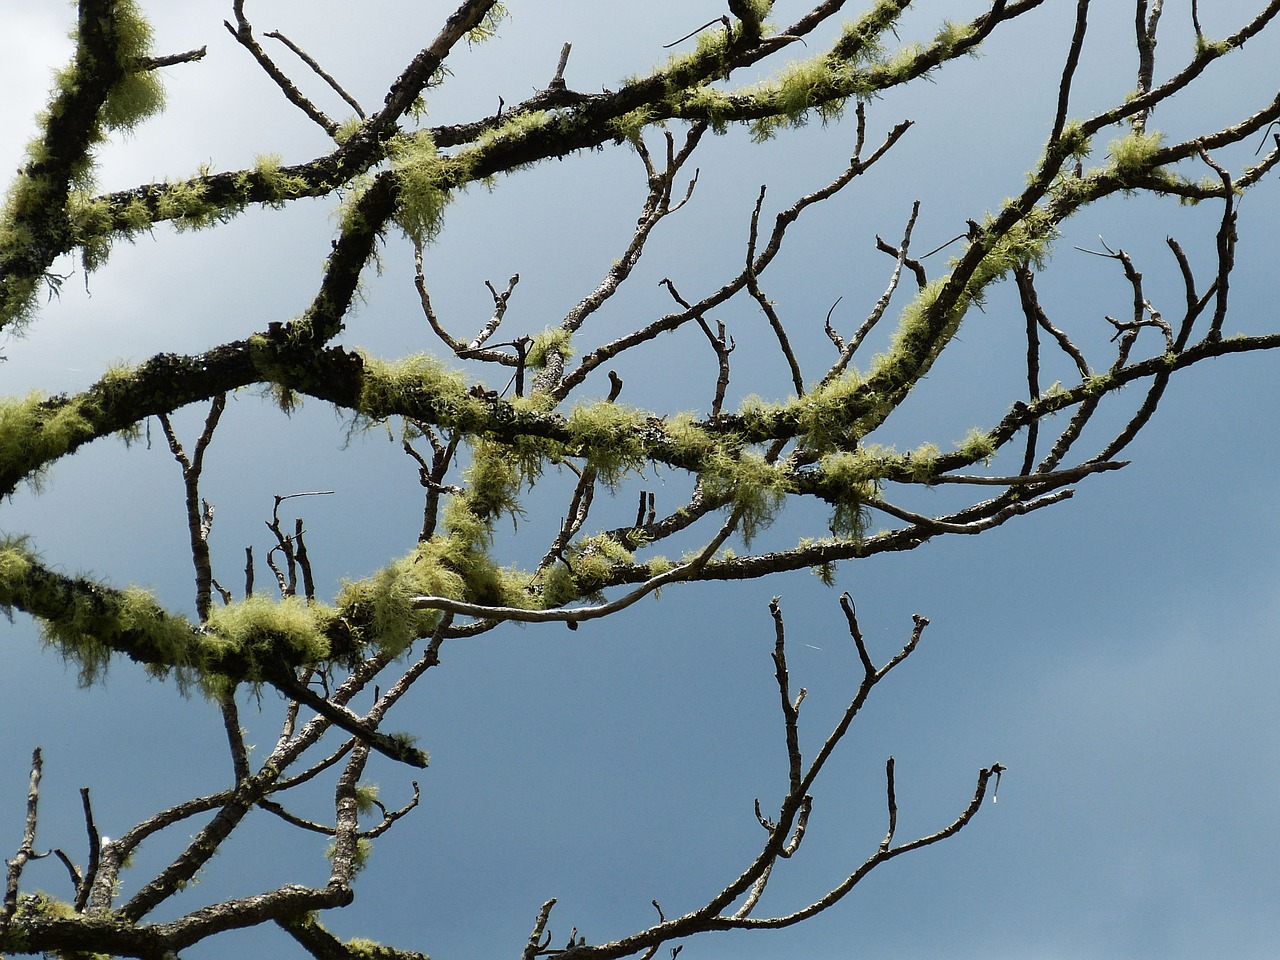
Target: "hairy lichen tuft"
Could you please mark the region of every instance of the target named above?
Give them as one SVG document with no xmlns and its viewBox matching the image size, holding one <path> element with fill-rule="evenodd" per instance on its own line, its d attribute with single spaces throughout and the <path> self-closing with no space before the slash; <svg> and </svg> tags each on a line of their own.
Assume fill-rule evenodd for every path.
<svg viewBox="0 0 1280 960">
<path fill-rule="evenodd" d="M 212 608 L 206 627 L 212 649 L 221 648 L 245 659 L 249 665 L 248 680 L 260 680 L 265 672 L 280 663 L 319 663 L 329 658 L 330 649 L 325 630 L 334 616 L 332 608 L 295 597 L 272 599 L 262 596 L 251 596 L 242 601 Z"/>
<path fill-rule="evenodd" d="M 1153 158 L 1159 149 L 1163 136 L 1159 131 L 1145 132 L 1136 130 L 1111 142 L 1108 146 L 1108 154 L 1112 161 L 1114 171 L 1123 183 L 1151 172 Z"/>
<path fill-rule="evenodd" d="M 451 193 L 444 184 L 447 161 L 439 156 L 434 142 L 427 130 L 415 133 L 395 136 L 388 142 L 387 151 L 398 187 L 398 194 L 395 221 L 410 238 L 421 244 L 427 244 L 434 240 L 441 227 L 444 209 L 451 200 Z"/>
</svg>

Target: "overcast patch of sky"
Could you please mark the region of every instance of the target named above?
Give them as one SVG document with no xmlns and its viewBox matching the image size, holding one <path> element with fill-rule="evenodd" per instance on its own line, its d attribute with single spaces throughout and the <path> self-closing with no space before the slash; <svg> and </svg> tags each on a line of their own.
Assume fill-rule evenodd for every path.
<svg viewBox="0 0 1280 960">
<path fill-rule="evenodd" d="M 934 619 L 920 652 L 876 699 L 822 786 L 806 849 L 773 880 L 779 904 L 796 902 L 857 864 L 883 834 L 883 758 L 897 756 L 903 834 L 934 830 L 964 806 L 977 768 L 998 759 L 1010 766 L 1000 796 L 959 838 L 883 868 L 825 918 L 785 933 L 711 938 L 689 947 L 702 957 L 816 956 L 1085 957 L 1269 956 L 1280 932 L 1267 893 L 1277 888 L 1274 850 L 1276 537 L 1274 439 L 1256 412 L 1276 409 L 1271 360 L 1235 357 L 1184 377 L 1125 470 L 1083 485 L 1074 501 L 981 538 L 949 541 L 840 570 L 882 658 L 907 636 L 912 611 Z M 809 686 L 804 733 L 812 749 L 839 711 L 857 674 L 834 594 L 800 574 L 763 584 L 676 588 L 611 624 L 568 631 L 524 629 L 456 647 L 403 721 L 432 753 L 423 809 L 378 851 L 338 929 L 449 956 L 511 953 L 547 895 L 562 898 L 552 928 L 603 939 L 650 920 L 654 895 L 669 913 L 692 904 L 738 870 L 759 839 L 750 799 L 777 800 L 783 759 L 770 676 L 767 596 L 780 592 L 792 634 L 793 683 Z M 914 198 L 924 202 L 914 250 L 940 243 L 1016 189 L 1044 140 L 1071 11 L 1056 3 L 996 38 L 987 54 L 870 106 L 870 139 L 907 115 L 918 124 L 887 163 L 796 227 L 792 250 L 764 280 L 798 326 L 813 331 L 839 295 L 836 319 L 850 329 L 883 288 L 892 261 L 869 251 L 876 233 L 895 243 Z M 122 245 L 85 295 L 78 271 L 25 341 L 6 343 L 5 392 L 84 386 L 113 358 L 202 349 L 302 312 L 333 233 L 328 207 L 317 202 L 286 212 L 251 212 L 223 229 Z M 30 746 L 47 746 L 42 843 L 76 844 L 79 785 L 91 782 L 103 821 L 122 824 L 225 774 L 216 745 L 192 767 L 192 744 L 218 739 L 214 712 L 117 665 L 105 690 L 81 692 L 19 620 L 0 691 L 8 705 L 0 823 L 16 839 Z M 589 290 L 625 242 L 644 188 L 637 158 L 621 147 L 561 161 L 460 197 L 427 264 L 434 297 L 460 333 L 488 318 L 483 280 L 522 273 L 512 316 L 536 331 Z M 244 543 L 258 542 L 272 493 L 337 488 L 302 507 L 328 582 L 361 574 L 408 547 L 420 519 L 413 474 L 394 445 L 376 433 L 351 437 L 332 412 L 310 403 L 288 423 L 250 395 L 238 396 L 209 456 L 218 563 L 233 578 Z M 170 113 L 102 154 L 104 188 L 250 163 L 257 152 L 301 161 L 324 150 L 323 138 L 287 108 L 219 24 L 229 8 L 170 4 L 154 17 L 163 51 L 210 44 L 207 62 L 167 71 Z M 48 494 L 6 504 L 5 529 L 31 531 L 51 562 L 152 585 L 178 606 L 188 603 L 177 472 L 156 430 L 150 447 L 105 441 L 55 468 Z M 773 211 L 833 177 L 850 154 L 851 126 L 808 128 L 751 151 L 739 134 L 708 141 L 695 202 L 661 230 L 624 309 L 603 313 L 601 335 L 668 308 L 655 281 L 673 270 L 692 296 L 740 263 L 751 204 L 762 181 Z M 721 12 L 718 5 L 564 5 L 545 11 L 516 4 L 503 38 L 463 57 L 451 85 L 468 94 L 432 107 L 436 123 L 485 113 L 546 83 L 562 41 L 573 40 L 569 82 L 605 86 L 664 57 L 658 46 Z M 1151 288 L 1177 306 L 1163 235 L 1184 237 L 1218 211 L 1124 202 L 1071 222 L 1042 290 L 1065 323 L 1124 309 L 1126 291 L 1112 264 L 1071 250 L 1104 236 L 1138 252 Z M 247 9 L 260 30 L 283 29 L 372 104 L 443 15 L 418 5 L 370 3 L 365 26 L 352 29 L 347 4 L 255 3 Z M 988 377 L 1020 352 L 1012 290 L 1001 288 L 889 429 L 897 443 L 951 442 L 1004 411 Z M 65 33 L 70 8 L 18 3 L 19 30 L 1 32 L 3 170 L 16 165 Z M 390 242 L 346 340 L 385 354 L 429 348 L 403 243 Z M 234 871 L 247 860 L 258 884 L 322 878 L 321 844 L 261 832 L 228 848 L 201 885 L 201 897 L 235 892 Z M 1130 88 L 1129 19 L 1097 11 L 1076 99 L 1082 111 Z M 1274 45 L 1258 39 L 1228 81 L 1206 78 L 1215 95 L 1156 115 L 1177 132 L 1207 127 L 1232 100 L 1258 94 Z M 660 405 L 674 377 L 709 386 L 709 361 L 694 338 L 659 345 L 666 378 L 637 365 L 622 369 L 632 403 Z M 1260 266 L 1237 277 L 1233 322 L 1246 329 L 1270 318 L 1271 282 Z M 1244 203 L 1241 256 L 1261 265 L 1274 201 L 1264 190 Z M 1160 53 L 1176 64 L 1187 45 L 1185 11 L 1170 3 Z M 1257 4 L 1231 3 L 1200 11 L 1210 36 L 1222 36 Z M 762 356 L 736 373 L 785 394 L 777 358 Z M 738 305 L 724 314 L 744 342 L 764 330 L 756 313 Z M 403 772 L 374 764 L 388 801 L 407 795 Z M 960 11 L 924 3 L 915 30 Z M 252 938 L 240 955 L 271 957 L 281 944 Z M 197 410 L 179 418 L 188 437 L 200 429 Z M 272 724 L 248 718 L 264 749 Z M 521 527 L 520 543 L 559 514 Z"/>
</svg>

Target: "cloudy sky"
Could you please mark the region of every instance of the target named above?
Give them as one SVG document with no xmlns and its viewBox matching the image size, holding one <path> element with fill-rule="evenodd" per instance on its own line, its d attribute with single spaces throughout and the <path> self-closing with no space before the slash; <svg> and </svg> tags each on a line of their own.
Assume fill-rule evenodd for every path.
<svg viewBox="0 0 1280 960">
<path fill-rule="evenodd" d="M 1124 469 L 1083 482 L 1072 500 L 976 538 L 940 539 L 914 552 L 841 567 L 835 592 L 805 573 L 757 583 L 672 588 L 613 619 L 579 629 L 513 628 L 445 647 L 444 661 L 391 726 L 415 731 L 431 754 L 422 807 L 379 845 L 336 929 L 449 958 L 514 955 L 544 899 L 559 898 L 551 929 L 605 941 L 651 922 L 655 897 L 670 915 L 694 907 L 740 871 L 762 839 L 751 802 L 776 803 L 785 782 L 785 756 L 772 679 L 769 597 L 779 594 L 789 630 L 792 683 L 807 687 L 801 734 L 812 752 L 855 688 L 859 668 L 836 598 L 852 593 L 877 657 L 892 655 L 919 613 L 932 619 L 919 652 L 881 688 L 818 789 L 808 837 L 796 858 L 779 866 L 764 908 L 783 913 L 843 878 L 884 836 L 884 758 L 896 757 L 901 836 L 935 831 L 964 808 L 980 766 L 1007 765 L 998 796 L 959 837 L 885 866 L 825 916 L 784 932 L 702 938 L 684 957 L 1111 958 L 1273 957 L 1279 938 L 1279 799 L 1277 421 L 1279 356 L 1221 359 L 1179 376 Z M 1049 131 L 1075 4 L 1052 0 L 967 59 L 868 107 L 869 139 L 910 117 L 913 131 L 873 173 L 803 221 L 766 283 L 811 370 L 830 357 L 821 318 L 854 328 L 882 290 L 892 261 L 873 250 L 876 234 L 896 240 L 916 199 L 922 202 L 914 249 L 940 245 L 1021 186 Z M 82 389 L 113 362 L 205 349 L 299 314 L 310 299 L 334 230 L 331 201 L 249 213 L 220 230 L 143 238 L 86 281 L 76 262 L 28 335 L 0 344 L 5 394 Z M 3 628 L 0 850 L 18 844 L 31 747 L 46 751 L 40 842 L 84 859 L 77 788 L 90 785 L 101 829 L 117 833 L 164 804 L 222 785 L 230 773 L 216 711 L 119 663 L 102 686 L 85 691 L 21 616 Z M 351 434 L 343 417 L 313 401 L 288 419 L 254 392 L 235 396 L 209 454 L 204 493 L 215 505 L 214 572 L 234 584 L 246 544 L 263 551 L 273 495 L 335 490 L 298 505 L 327 592 L 412 548 L 422 515 L 415 469 L 382 432 Z M 434 302 L 456 331 L 477 330 L 492 308 L 483 281 L 522 275 L 507 323 L 534 332 L 559 320 L 623 251 L 644 194 L 643 169 L 631 150 L 619 147 L 551 163 L 459 197 L 426 264 Z M 49 564 L 149 587 L 176 609 L 192 609 L 180 475 L 154 423 L 147 443 L 98 442 L 1 506 L 0 531 L 29 534 Z M 203 0 L 152 9 L 159 53 L 209 45 L 204 62 L 166 70 L 169 112 L 100 152 L 102 189 L 249 165 L 258 153 L 300 162 L 326 150 L 323 136 L 290 108 L 221 26 L 231 5 Z M 600 319 L 603 340 L 666 310 L 658 279 L 669 275 L 688 297 L 739 269 L 752 201 L 764 182 L 774 211 L 832 178 L 851 155 L 849 124 L 806 128 L 758 147 L 737 133 L 706 142 L 694 201 L 661 227 L 625 298 Z M 487 115 L 546 84 L 563 42 L 573 42 L 568 85 L 597 91 L 664 59 L 664 45 L 722 12 L 716 3 L 513 2 L 500 39 L 458 55 L 450 81 L 428 105 L 436 124 Z M 1218 210 L 1121 199 L 1066 223 L 1041 292 L 1048 313 L 1087 342 L 1104 344 L 1129 295 L 1115 263 L 1077 251 L 1105 242 L 1132 251 L 1156 308 L 1176 311 L 1183 295 L 1164 238 L 1175 235 L 1207 278 Z M 1005 284 L 887 428 L 882 443 L 950 445 L 1007 410 L 1025 348 L 1015 292 Z M 283 30 L 370 106 L 446 15 L 449 4 L 298 2 L 247 3 L 257 31 Z M 8 0 L 0 16 L 0 170 L 15 169 L 67 45 L 70 5 Z M 1264 34 L 1152 119 L 1179 139 L 1250 114 L 1274 96 L 1277 43 Z M 412 249 L 391 238 L 343 341 L 386 356 L 436 349 L 412 290 Z M 227 845 L 191 897 L 211 898 L 325 877 L 322 842 L 280 835 L 270 823 Z M 1273 330 L 1276 189 L 1269 181 L 1244 199 L 1228 333 Z M 622 368 L 629 402 L 669 412 L 706 405 L 715 370 L 703 344 L 675 341 Z M 1072 113 L 1086 116 L 1135 86 L 1129 4 L 1096 4 Z M 767 331 L 758 312 L 734 303 L 721 316 L 743 347 L 734 395 L 786 396 L 786 370 L 759 344 Z M 1157 76 L 1171 74 L 1190 54 L 1189 2 L 1167 2 Z M 562 501 L 545 498 L 504 545 L 522 561 L 559 522 Z M 190 956 L 278 957 L 296 949 L 267 930 L 191 951 Z M 1216 0 L 1199 11 L 1208 36 L 1229 34 L 1262 6 L 1261 0 Z M 905 41 L 981 4 L 925 1 L 903 28 Z M 410 773 L 375 761 L 370 768 L 389 804 L 408 798 Z M 282 705 L 270 694 L 245 719 L 265 752 Z M 28 881 L 65 897 L 65 876 L 51 860 L 29 867 Z M 139 856 L 139 876 L 174 852 L 181 837 Z M 193 439 L 204 409 L 176 418 Z M 1107 423 L 1120 423 L 1136 398 L 1121 398 Z M 803 5 L 778 2 L 781 22 Z M 1239 170 L 1250 150 L 1222 158 Z"/>
</svg>

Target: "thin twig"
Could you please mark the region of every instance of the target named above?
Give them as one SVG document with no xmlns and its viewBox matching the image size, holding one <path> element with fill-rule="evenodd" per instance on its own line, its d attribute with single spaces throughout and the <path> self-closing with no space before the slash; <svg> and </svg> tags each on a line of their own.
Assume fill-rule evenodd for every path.
<svg viewBox="0 0 1280 960">
<path fill-rule="evenodd" d="M 270 31 L 263 35 L 278 40 L 286 46 L 293 52 L 322 79 L 346 102 L 352 107 L 361 120 L 366 119 L 366 114 L 358 102 L 326 71 L 308 54 L 282 33 L 278 31 Z"/>
</svg>

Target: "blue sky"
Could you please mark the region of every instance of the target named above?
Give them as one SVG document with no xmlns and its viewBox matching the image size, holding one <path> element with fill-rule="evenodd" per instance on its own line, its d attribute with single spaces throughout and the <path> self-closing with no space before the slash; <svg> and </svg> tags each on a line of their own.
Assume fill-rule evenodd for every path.
<svg viewBox="0 0 1280 960">
<path fill-rule="evenodd" d="M 891 656 L 919 612 L 932 620 L 919 652 L 878 691 L 818 791 L 809 835 L 796 858 L 779 867 L 763 907 L 778 913 L 839 882 L 884 835 L 883 761 L 896 757 L 901 836 L 935 831 L 965 806 L 980 766 L 1007 765 L 999 795 L 958 838 L 886 865 L 825 916 L 787 932 L 711 937 L 687 945 L 684 957 L 1111 958 L 1272 957 L 1279 938 L 1277 800 L 1277 473 L 1275 356 L 1221 359 L 1179 376 L 1124 469 L 1082 482 L 1074 499 L 976 538 L 942 538 L 913 552 L 840 567 L 836 592 L 804 573 L 754 583 L 681 586 L 583 630 L 514 627 L 453 645 L 392 727 L 413 729 L 432 755 L 421 806 L 376 849 L 350 909 L 329 919 L 333 929 L 447 957 L 511 955 L 521 947 L 541 902 L 559 897 L 551 929 L 603 941 L 652 921 L 655 897 L 669 914 L 692 907 L 737 874 L 762 839 L 751 802 L 775 803 L 785 782 L 785 755 L 772 678 L 769 597 L 780 594 L 789 630 L 792 684 L 807 687 L 801 738 L 812 752 L 855 687 L 858 665 L 836 598 L 853 593 L 874 655 Z M 868 108 L 870 139 L 907 116 L 917 125 L 882 166 L 798 225 L 789 250 L 764 279 L 812 372 L 829 354 L 821 319 L 839 296 L 835 321 L 852 330 L 883 288 L 891 262 L 872 242 L 899 237 L 913 199 L 923 202 L 914 248 L 927 251 L 1020 187 L 1048 132 L 1074 4 L 1052 0 L 971 58 Z M 3 343 L 5 394 L 79 389 L 114 361 L 205 349 L 299 314 L 312 293 L 335 226 L 330 203 L 250 213 L 213 232 L 145 237 L 85 282 L 78 266 L 25 338 Z M 119 832 L 161 805 L 222 785 L 230 775 L 216 711 L 117 663 L 104 685 L 86 692 L 22 617 L 3 627 L 0 849 L 18 843 L 31 747 L 46 751 L 40 841 L 83 860 L 78 787 L 91 786 L 102 831 Z M 288 419 L 252 392 L 235 396 L 209 455 L 204 492 L 218 509 L 212 540 L 216 573 L 233 585 L 247 544 L 263 549 L 273 494 L 334 489 L 300 504 L 326 591 L 409 550 L 421 520 L 416 473 L 384 432 L 350 435 L 343 417 L 312 401 Z M 627 241 L 645 184 L 635 154 L 621 147 L 551 163 L 458 198 L 426 263 L 434 302 L 464 332 L 490 315 L 483 281 L 522 274 L 508 322 L 539 331 L 591 289 Z M 0 508 L 4 533 L 29 533 L 50 564 L 150 587 L 178 610 L 192 606 L 179 474 L 154 423 L 149 444 L 101 441 L 53 469 L 41 494 L 24 488 Z M 166 71 L 169 113 L 100 152 L 102 188 L 249 164 L 261 152 L 298 162 L 324 151 L 323 138 L 292 112 L 220 25 L 231 6 L 200 1 L 152 11 L 161 53 L 209 44 L 206 61 Z M 657 280 L 669 275 L 687 294 L 710 288 L 740 263 L 752 200 L 763 182 L 774 211 L 832 178 L 848 158 L 854 133 L 848 124 L 804 129 L 757 148 L 735 133 L 705 143 L 695 200 L 662 227 L 622 301 L 600 317 L 602 340 L 666 308 Z M 515 3 L 501 38 L 465 54 L 430 109 L 432 123 L 483 115 L 546 84 L 563 41 L 575 43 L 566 79 L 581 90 L 610 86 L 666 57 L 660 46 L 721 12 L 714 3 Z M 1101 351 L 1129 295 L 1115 264 L 1074 250 L 1106 242 L 1132 250 L 1157 307 L 1175 311 L 1182 295 L 1163 238 L 1176 235 L 1207 279 L 1217 210 L 1120 199 L 1067 223 L 1040 291 L 1049 314 Z M 950 445 L 1003 414 L 1023 373 L 1016 294 L 1004 284 L 887 428 L 883 442 Z M 353 22 L 347 3 L 249 3 L 257 30 L 282 29 L 370 104 L 433 30 L 445 8 L 385 0 Z M 66 44 L 71 7 L 14 0 L 0 16 L 0 169 L 15 168 Z M 284 835 L 269 822 L 230 843 L 190 896 L 205 899 L 324 878 L 323 842 Z M 1263 35 L 1205 77 L 1206 91 L 1162 107 L 1151 123 L 1179 138 L 1251 112 L 1274 96 L 1275 41 Z M 409 245 L 392 239 L 343 340 L 386 356 L 436 348 L 416 304 Z M 1275 185 L 1267 182 L 1244 199 L 1229 332 L 1273 329 Z M 670 411 L 705 405 L 715 371 L 702 343 L 676 339 L 621 369 L 630 403 Z M 1132 88 L 1131 15 L 1110 4 L 1094 13 L 1073 114 L 1094 110 Z M 743 346 L 734 395 L 786 396 L 786 370 L 759 343 L 768 330 L 757 312 L 735 302 L 721 316 Z M 514 560 L 536 551 L 564 507 L 547 496 L 505 544 Z M 1167 3 L 1160 75 L 1190 52 L 1187 3 Z M 188 953 L 274 957 L 294 949 L 268 930 Z M 1262 3 L 1223 0 L 1200 12 L 1209 36 L 1225 35 Z M 924 2 L 903 39 L 982 5 Z M 370 772 L 389 804 L 408 798 L 410 772 L 374 761 Z M 282 706 L 270 693 L 245 721 L 265 751 Z M 66 877 L 48 860 L 28 869 L 29 882 L 57 893 Z M 138 876 L 176 850 L 182 836 L 139 856 Z M 685 489 L 670 475 L 648 481 L 669 504 Z M 598 520 L 634 510 L 630 490 Z M 204 410 L 176 418 L 193 439 Z M 1113 426 L 1138 398 L 1118 400 Z"/>
</svg>

